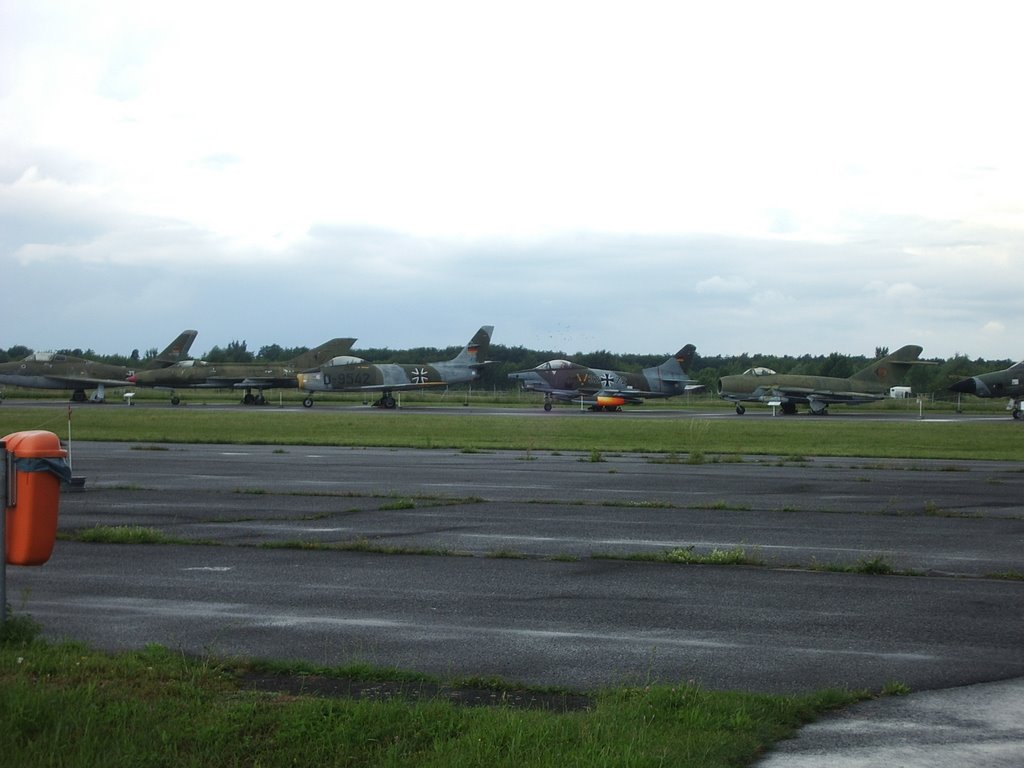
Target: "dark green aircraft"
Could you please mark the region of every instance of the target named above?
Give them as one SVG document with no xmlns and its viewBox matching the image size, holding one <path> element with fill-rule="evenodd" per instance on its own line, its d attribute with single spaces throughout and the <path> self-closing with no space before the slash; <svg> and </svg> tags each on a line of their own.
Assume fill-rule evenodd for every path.
<svg viewBox="0 0 1024 768">
<path fill-rule="evenodd" d="M 1002 370 L 990 372 L 964 379 L 952 385 L 950 389 L 955 392 L 972 394 L 984 398 L 1008 398 L 1007 409 L 1011 411 L 1012 418 L 1020 420 L 1024 417 L 1021 410 L 1021 400 L 1024 395 L 1024 360 Z"/>
<path fill-rule="evenodd" d="M 71 401 L 76 402 L 86 402 L 86 388 L 95 388 L 91 402 L 103 402 L 105 398 L 105 386 L 126 387 L 132 383 L 132 377 L 137 371 L 127 367 L 102 363 L 82 358 L 56 353 L 36 352 L 20 361 L 0 364 L 0 383 L 21 387 L 72 390 Z M 146 370 L 170 366 L 185 358 L 197 334 L 196 330 L 186 330 L 181 333 L 167 348 L 145 365 Z"/>
<path fill-rule="evenodd" d="M 246 405 L 263 405 L 267 402 L 263 393 L 265 389 L 280 388 L 297 388 L 297 373 L 313 370 L 348 352 L 354 342 L 355 338 L 335 338 L 285 363 L 216 363 L 198 360 L 186 360 L 160 370 L 141 371 L 129 380 L 138 385 L 172 391 L 171 403 L 178 406 L 180 399 L 174 390 L 185 388 L 229 388 L 246 390 L 241 402 Z"/>
<path fill-rule="evenodd" d="M 915 364 L 928 364 L 917 359 L 923 349 L 919 346 L 908 345 L 878 360 L 849 378 L 777 373 L 761 366 L 749 369 L 742 374 L 722 377 L 718 382 L 718 393 L 721 398 L 736 402 L 736 414 L 746 413 L 742 402 L 760 402 L 774 407 L 779 405 L 784 414 L 794 414 L 798 404 L 806 404 L 812 414 L 825 415 L 830 404 L 855 405 L 884 399 L 890 395 L 891 388 L 898 385 Z"/>
<path fill-rule="evenodd" d="M 593 411 L 621 411 L 623 404 L 638 405 L 650 398 L 664 398 L 702 390 L 704 385 L 689 378 L 688 371 L 693 360 L 696 348 L 693 344 L 688 344 L 659 365 L 645 369 L 641 372 L 627 372 L 592 368 L 563 359 L 549 360 L 531 369 L 513 372 L 508 375 L 509 380 L 519 381 L 524 390 L 542 392 L 544 396 L 544 410 L 550 411 L 555 400 L 577 403 L 588 406 Z"/>
<path fill-rule="evenodd" d="M 417 389 L 444 388 L 451 384 L 471 382 L 479 378 L 489 347 L 494 326 L 482 326 L 456 357 L 450 360 L 419 364 L 390 364 L 370 363 L 358 357 L 345 357 L 334 360 L 314 371 L 297 375 L 298 387 L 308 392 L 381 392 L 380 397 L 372 405 L 390 409 L 397 405 L 392 392 Z M 303 403 L 307 408 L 313 405 L 313 397 L 307 397 Z"/>
</svg>

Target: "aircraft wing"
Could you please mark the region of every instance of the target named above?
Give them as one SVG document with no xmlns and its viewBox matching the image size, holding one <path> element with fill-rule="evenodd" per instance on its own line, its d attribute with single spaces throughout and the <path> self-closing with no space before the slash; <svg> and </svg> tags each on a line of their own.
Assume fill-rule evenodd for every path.
<svg viewBox="0 0 1024 768">
<path fill-rule="evenodd" d="M 553 398 L 562 401 L 571 401 L 579 398 L 581 394 L 578 390 L 560 389 L 549 389 L 533 388 L 533 391 L 543 392 Z"/>
<path fill-rule="evenodd" d="M 874 401 L 884 398 L 880 394 L 850 391 L 816 390 L 810 388 L 781 385 L 768 388 L 758 388 L 753 394 L 754 398 L 764 401 L 774 400 L 807 403 L 816 402 L 826 404 L 854 404 Z"/>
<path fill-rule="evenodd" d="M 230 389 L 235 388 L 284 388 L 297 386 L 295 377 L 247 377 L 243 378 L 211 376 L 200 382 L 192 384 L 185 384 L 179 385 L 186 388 Z M 164 388 L 172 388 L 169 384 Z"/>
<path fill-rule="evenodd" d="M 231 384 L 225 384 L 225 386 L 236 388 L 285 388 L 297 386 L 297 378 L 293 375 L 289 377 L 256 377 L 248 376 L 241 380 L 233 379 Z"/>
<path fill-rule="evenodd" d="M 62 375 L 56 375 L 51 373 L 42 377 L 60 383 L 69 389 L 76 389 L 88 387 L 104 386 L 115 387 L 131 387 L 133 383 L 126 379 L 110 379 L 78 376 Z"/>
<path fill-rule="evenodd" d="M 365 392 L 404 391 L 428 388 L 446 387 L 450 385 L 445 381 L 427 381 L 429 382 L 417 383 L 378 384 L 359 386 L 348 386 L 336 391 L 358 391 Z"/>
<path fill-rule="evenodd" d="M 213 388 L 226 389 L 233 388 L 240 380 L 237 378 L 215 377 L 209 377 L 203 380 L 193 383 L 185 383 L 177 385 L 186 388 Z M 170 382 L 166 386 L 171 387 Z"/>
</svg>

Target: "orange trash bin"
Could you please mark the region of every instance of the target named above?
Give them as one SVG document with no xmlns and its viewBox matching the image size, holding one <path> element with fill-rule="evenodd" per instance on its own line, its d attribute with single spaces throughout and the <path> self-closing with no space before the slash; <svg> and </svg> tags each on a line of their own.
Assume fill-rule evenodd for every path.
<svg viewBox="0 0 1024 768">
<path fill-rule="evenodd" d="M 71 470 L 66 461 L 67 451 L 61 448 L 58 436 L 42 429 L 9 434 L 3 438 L 6 452 L 12 456 L 13 487 L 14 495 L 6 509 L 6 563 L 13 565 L 41 565 L 49 559 L 55 542 L 61 481 L 69 481 Z"/>
</svg>

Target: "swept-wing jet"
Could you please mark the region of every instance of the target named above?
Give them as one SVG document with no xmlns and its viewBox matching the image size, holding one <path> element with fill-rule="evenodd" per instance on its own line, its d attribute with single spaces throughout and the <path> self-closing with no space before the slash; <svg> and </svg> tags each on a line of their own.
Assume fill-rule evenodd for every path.
<svg viewBox="0 0 1024 768">
<path fill-rule="evenodd" d="M 370 363 L 361 358 L 349 356 L 334 359 L 315 372 L 301 373 L 297 376 L 298 387 L 310 393 L 319 391 L 338 392 L 348 391 L 381 392 L 380 398 L 372 404 L 377 407 L 396 408 L 396 402 L 392 394 L 396 391 L 445 387 L 451 384 L 471 382 L 479 378 L 489 348 L 493 326 L 482 326 L 456 357 L 451 360 L 420 364 L 390 364 Z M 307 408 L 313 405 L 313 397 L 307 397 L 303 403 Z"/>
<path fill-rule="evenodd" d="M 57 353 L 37 352 L 19 361 L 0 364 L 0 383 L 21 387 L 34 388 L 72 390 L 71 401 L 76 402 L 86 402 L 86 388 L 95 388 L 91 402 L 103 402 L 105 398 L 105 386 L 124 387 L 129 385 L 136 370 L 128 367 L 103 363 Z M 188 351 L 197 334 L 196 330 L 185 330 L 168 347 L 146 364 L 146 369 L 170 366 L 187 356 Z"/>
<path fill-rule="evenodd" d="M 881 400 L 888 396 L 891 387 L 898 385 L 915 364 L 928 364 L 917 359 L 922 350 L 921 346 L 907 345 L 847 378 L 794 374 L 780 374 L 768 368 L 760 367 L 751 368 L 739 375 L 724 376 L 718 380 L 718 393 L 721 398 L 735 402 L 737 415 L 746 413 L 742 402 L 761 402 L 768 405 L 779 406 L 784 414 L 795 414 L 797 404 L 807 404 L 812 414 L 825 415 L 830 404 L 845 404 L 852 405 Z"/>
<path fill-rule="evenodd" d="M 555 400 L 574 402 L 589 406 L 592 411 L 619 411 L 624 404 L 639 404 L 649 398 L 663 398 L 700 390 L 704 387 L 698 382 L 689 378 L 687 373 L 695 352 L 695 346 L 689 343 L 658 366 L 647 368 L 639 373 L 607 370 L 587 367 L 564 359 L 549 360 L 534 368 L 509 374 L 509 379 L 519 381 L 523 389 L 544 393 L 544 410 L 550 411 Z"/>
<path fill-rule="evenodd" d="M 171 390 L 171 404 L 177 405 L 181 402 L 175 390 L 185 388 L 199 388 L 244 389 L 242 403 L 246 405 L 266 405 L 264 390 L 275 388 L 296 388 L 298 372 L 312 370 L 338 356 L 347 353 L 355 342 L 355 338 L 335 338 L 284 363 L 216 363 L 198 360 L 186 360 L 160 370 L 141 371 L 131 379 L 133 383 L 143 386 Z"/>
<path fill-rule="evenodd" d="M 990 372 L 961 380 L 950 387 L 952 391 L 971 394 L 982 398 L 1003 397 L 1009 398 L 1007 409 L 1011 411 L 1012 417 L 1017 420 L 1024 418 L 1021 408 L 1021 402 L 1024 395 L 1024 360 L 1002 370 Z"/>
</svg>

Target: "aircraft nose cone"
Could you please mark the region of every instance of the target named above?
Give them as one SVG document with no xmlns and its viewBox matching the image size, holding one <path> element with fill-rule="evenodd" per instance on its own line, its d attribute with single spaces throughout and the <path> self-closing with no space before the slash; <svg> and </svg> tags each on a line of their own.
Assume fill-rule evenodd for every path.
<svg viewBox="0 0 1024 768">
<path fill-rule="evenodd" d="M 978 394 L 980 381 L 975 377 L 969 377 L 961 380 L 949 387 L 951 391 L 970 394 Z"/>
</svg>

